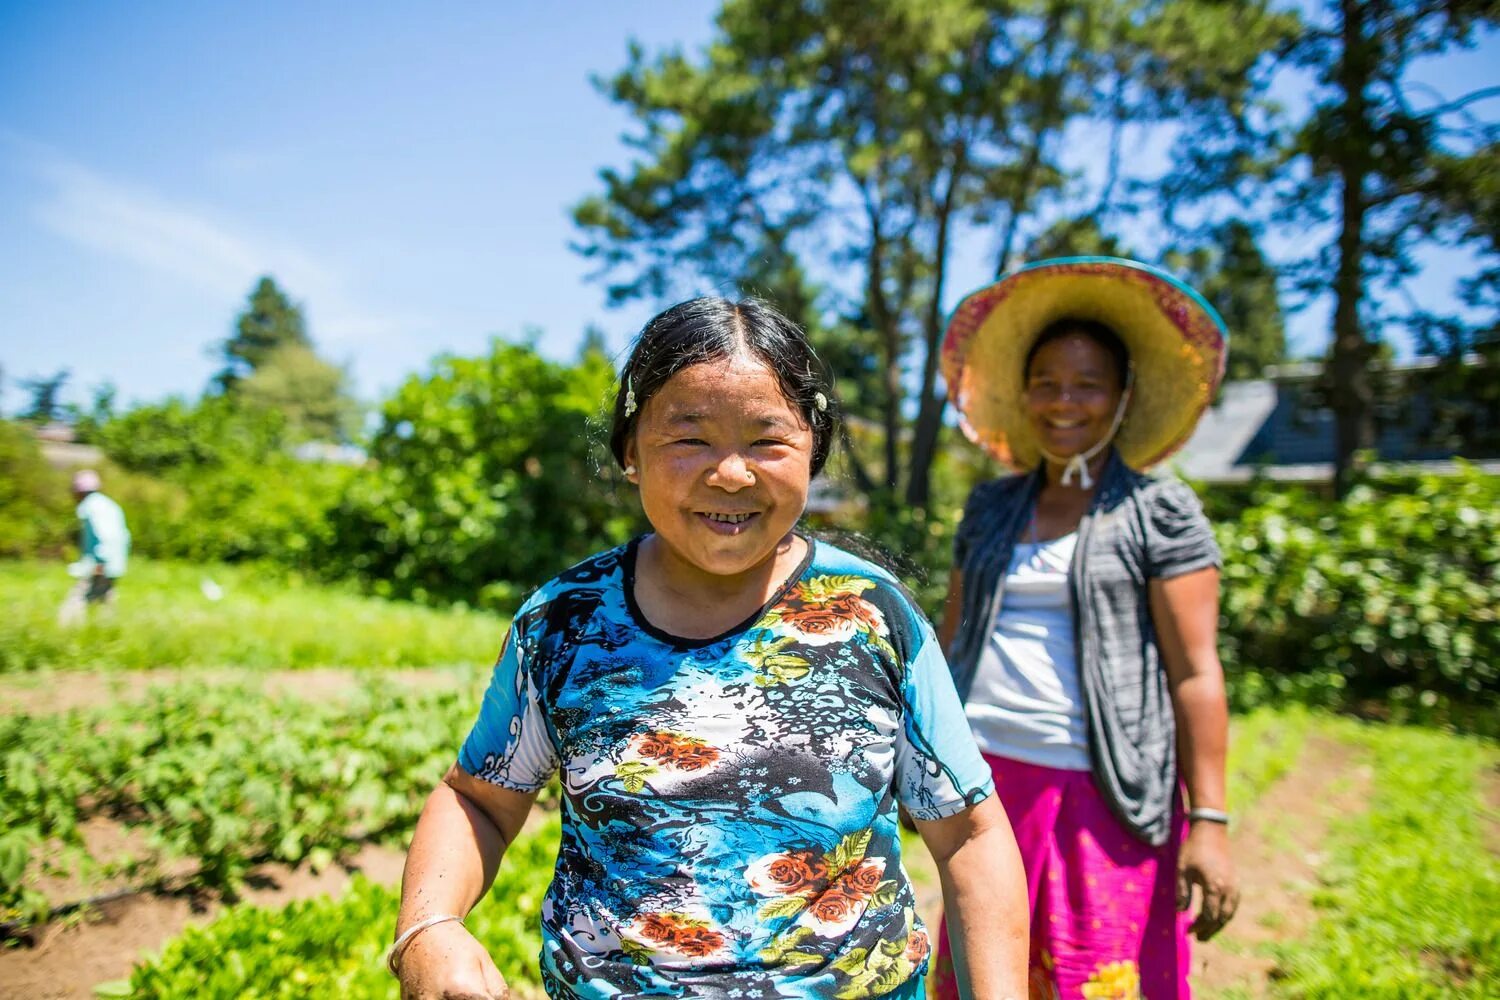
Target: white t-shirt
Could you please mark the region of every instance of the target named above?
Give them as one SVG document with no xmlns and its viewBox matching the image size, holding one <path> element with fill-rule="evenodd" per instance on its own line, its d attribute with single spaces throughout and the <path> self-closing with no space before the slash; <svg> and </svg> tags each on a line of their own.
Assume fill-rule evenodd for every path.
<svg viewBox="0 0 1500 1000">
<path fill-rule="evenodd" d="M 1054 540 L 1017 544 L 1004 580 L 1003 600 L 978 661 L 975 678 L 966 705 L 966 716 L 983 752 L 1059 769 L 1090 771 L 1086 725 L 1076 653 L 1074 612 L 1069 585 L 1069 573 L 1077 542 L 1076 532 Z"/>
</svg>

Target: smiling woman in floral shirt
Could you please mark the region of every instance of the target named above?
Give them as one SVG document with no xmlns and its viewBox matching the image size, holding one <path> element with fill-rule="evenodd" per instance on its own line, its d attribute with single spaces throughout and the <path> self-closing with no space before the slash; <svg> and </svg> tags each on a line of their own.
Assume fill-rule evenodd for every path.
<svg viewBox="0 0 1500 1000">
<path fill-rule="evenodd" d="M 1025 983 L 1026 898 L 1018 854 L 930 627 L 892 576 L 858 557 L 795 533 L 811 477 L 825 461 L 835 425 L 817 362 L 799 329 L 761 303 L 705 299 L 676 306 L 647 324 L 624 369 L 611 444 L 628 480 L 637 484 L 652 533 L 579 564 L 540 588 L 518 611 L 477 720 L 454 766 L 423 812 L 408 860 L 395 961 L 407 997 L 505 996 L 503 976 L 455 918 L 480 898 L 541 786 L 560 773 L 564 832 L 556 872 L 543 906 L 543 980 L 552 997 L 920 997 L 932 943 L 918 916 L 902 864 L 896 805 L 906 805 L 940 866 L 954 946 L 975 997 L 1020 997 Z"/>
</svg>

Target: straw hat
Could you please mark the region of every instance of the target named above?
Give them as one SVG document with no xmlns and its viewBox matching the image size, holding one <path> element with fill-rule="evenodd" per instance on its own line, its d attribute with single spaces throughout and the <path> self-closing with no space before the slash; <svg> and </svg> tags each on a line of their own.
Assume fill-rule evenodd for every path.
<svg viewBox="0 0 1500 1000">
<path fill-rule="evenodd" d="M 1223 376 L 1228 334 L 1221 317 L 1198 293 L 1159 268 L 1127 259 L 1108 257 L 1067 257 L 1032 263 L 965 297 L 949 319 L 941 355 L 943 373 L 965 435 L 1002 461 L 1019 470 L 1033 469 L 1042 457 L 1022 405 L 1023 369 L 1026 354 L 1038 334 L 1053 321 L 1067 316 L 1099 321 L 1115 329 L 1127 347 L 1134 371 L 1134 390 L 1114 442 L 1128 466 L 1141 470 L 1160 462 L 1186 442 Z"/>
</svg>

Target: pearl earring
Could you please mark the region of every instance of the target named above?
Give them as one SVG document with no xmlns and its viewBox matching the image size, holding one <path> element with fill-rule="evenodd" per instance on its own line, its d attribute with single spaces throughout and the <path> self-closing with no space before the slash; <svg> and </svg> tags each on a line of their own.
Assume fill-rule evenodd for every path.
<svg viewBox="0 0 1500 1000">
<path fill-rule="evenodd" d="M 625 466 L 624 473 L 627 477 L 636 475 L 636 467 L 632 464 Z"/>
</svg>

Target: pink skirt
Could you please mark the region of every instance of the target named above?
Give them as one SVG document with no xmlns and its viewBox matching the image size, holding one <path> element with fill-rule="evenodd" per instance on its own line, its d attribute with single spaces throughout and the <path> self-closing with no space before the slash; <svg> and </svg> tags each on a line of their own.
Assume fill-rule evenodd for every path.
<svg viewBox="0 0 1500 1000">
<path fill-rule="evenodd" d="M 1187 825 L 1179 792 L 1169 843 L 1155 848 L 1135 838 L 1111 812 L 1088 772 L 1054 769 L 985 754 L 1017 840 L 1026 873 L 1031 911 L 1030 1000 L 1189 1000 L 1189 914 L 1176 912 L 1176 861 Z M 936 996 L 942 1000 L 958 998 L 945 921 L 941 930 L 934 978 Z"/>
</svg>

